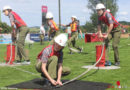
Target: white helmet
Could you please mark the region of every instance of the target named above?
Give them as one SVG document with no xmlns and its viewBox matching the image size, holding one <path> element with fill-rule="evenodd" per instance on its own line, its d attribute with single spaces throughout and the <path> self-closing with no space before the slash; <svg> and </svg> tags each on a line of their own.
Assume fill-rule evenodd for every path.
<svg viewBox="0 0 130 90">
<path fill-rule="evenodd" d="M 96 5 L 96 10 L 102 9 L 106 9 L 105 8 L 104 4 L 100 3 Z"/>
<path fill-rule="evenodd" d="M 66 35 L 62 33 L 63 34 L 60 34 L 54 38 L 54 41 L 61 46 L 66 46 L 68 38 L 67 39 L 67 35 Z"/>
<path fill-rule="evenodd" d="M 4 6 L 3 9 L 3 11 L 8 9 L 12 10 L 12 8 L 11 7 L 7 5 L 8 6 Z"/>
<path fill-rule="evenodd" d="M 47 19 L 53 18 L 53 14 L 51 12 L 47 12 L 46 16 L 46 20 Z"/>
<path fill-rule="evenodd" d="M 71 18 L 73 18 L 77 19 L 77 17 L 75 16 L 71 16 Z"/>
<path fill-rule="evenodd" d="M 107 9 L 108 12 L 110 12 L 110 9 Z"/>
</svg>

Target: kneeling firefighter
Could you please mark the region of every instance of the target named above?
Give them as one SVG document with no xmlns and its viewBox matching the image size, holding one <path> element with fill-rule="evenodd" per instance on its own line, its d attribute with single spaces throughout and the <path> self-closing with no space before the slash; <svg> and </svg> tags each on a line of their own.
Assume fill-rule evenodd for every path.
<svg viewBox="0 0 130 90">
<path fill-rule="evenodd" d="M 66 45 L 67 41 L 68 40 L 66 35 L 64 34 L 60 34 L 54 38 L 54 42 L 53 44 L 46 47 L 39 53 L 37 57 L 36 70 L 41 73 L 41 75 L 45 81 L 47 78 L 51 83 L 53 85 L 62 85 L 61 78 L 62 75 L 66 75 L 70 73 L 70 68 L 66 67 L 64 67 L 62 66 L 63 60 L 63 53 L 62 51 Z"/>
</svg>

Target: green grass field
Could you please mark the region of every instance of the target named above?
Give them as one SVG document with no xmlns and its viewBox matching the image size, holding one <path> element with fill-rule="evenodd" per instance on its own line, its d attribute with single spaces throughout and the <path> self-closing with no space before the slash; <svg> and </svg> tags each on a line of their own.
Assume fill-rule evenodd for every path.
<svg viewBox="0 0 130 90">
<path fill-rule="evenodd" d="M 116 86 L 116 82 L 119 81 L 123 87 L 127 86 L 127 88 L 126 90 L 130 90 L 128 88 L 130 88 L 130 50 L 130 46 L 127 44 L 130 44 L 130 39 L 121 39 L 119 47 L 120 59 L 121 63 L 120 67 L 122 68 L 115 70 L 92 70 L 84 76 L 78 80 L 88 81 L 99 82 L 111 83 L 115 88 Z M 96 54 L 95 50 L 96 50 L 95 46 L 98 45 L 102 44 L 101 42 L 89 43 L 84 43 L 84 40 L 79 40 L 78 39 L 77 44 L 84 47 L 83 53 L 79 54 L 80 53 L 76 53 L 72 55 L 68 54 L 69 50 L 68 51 L 68 47 L 65 47 L 64 52 L 64 61 L 63 65 L 65 66 L 69 66 L 71 69 L 71 74 L 62 78 L 62 79 L 66 79 L 69 80 L 79 75 L 85 71 L 86 69 L 81 68 L 82 66 L 87 65 L 92 65 L 96 60 Z M 17 70 L 11 67 L 4 67 L 0 66 L 0 87 L 4 87 L 10 85 L 26 81 L 36 78 L 40 78 L 40 74 L 39 73 L 39 77 L 28 73 Z M 29 49 L 28 45 L 26 45 L 26 49 L 28 49 L 31 62 L 31 65 L 17 66 L 16 67 L 32 72 L 38 74 L 35 68 L 36 57 L 39 52 L 46 46 L 47 46 L 48 42 L 45 42 L 45 44 L 41 46 L 40 43 L 34 43 L 30 49 Z M 6 45 L 0 45 L 0 63 L 5 62 L 4 58 L 6 53 Z M 114 63 L 113 53 L 112 46 L 111 49 L 109 53 L 110 58 L 109 56 L 111 62 Z M 123 90 L 125 89 L 120 89 Z"/>
</svg>

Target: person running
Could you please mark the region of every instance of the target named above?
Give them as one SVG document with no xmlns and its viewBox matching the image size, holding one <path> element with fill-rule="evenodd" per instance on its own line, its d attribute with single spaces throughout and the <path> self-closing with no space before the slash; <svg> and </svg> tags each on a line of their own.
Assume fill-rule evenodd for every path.
<svg viewBox="0 0 130 90">
<path fill-rule="evenodd" d="M 46 47 L 39 53 L 37 57 L 36 70 L 41 73 L 41 75 L 45 81 L 47 78 L 50 81 L 52 85 L 62 85 L 61 76 L 64 75 L 68 75 L 70 72 L 70 68 L 62 66 L 63 60 L 63 51 L 62 51 L 66 45 L 67 41 L 68 40 L 66 35 L 64 34 L 60 34 L 54 38 L 54 42 L 53 44 Z"/>
<path fill-rule="evenodd" d="M 112 45 L 114 52 L 115 65 L 117 66 L 120 65 L 119 54 L 118 50 L 118 46 L 120 41 L 120 32 L 121 28 L 119 23 L 118 22 L 111 13 L 107 11 L 104 5 L 105 4 L 100 3 L 96 5 L 96 8 L 98 16 L 98 25 L 97 27 L 98 31 L 98 35 L 100 38 L 104 38 L 105 40 L 106 54 L 106 65 L 109 65 L 108 51 L 108 47 L 111 39 L 113 39 L 112 44 Z M 102 35 L 101 27 L 102 23 L 106 24 L 108 26 L 106 35 Z"/>
<path fill-rule="evenodd" d="M 3 9 L 3 13 L 6 14 L 4 15 L 9 17 L 12 29 L 13 35 L 16 36 L 16 31 L 17 29 L 18 35 L 16 43 L 17 45 L 17 50 L 16 59 L 15 57 L 16 62 L 14 63 L 18 64 L 21 63 L 21 57 L 22 58 L 24 59 L 24 63 L 23 61 L 22 64 L 30 64 L 30 62 L 29 58 L 26 53 L 24 47 L 26 35 L 27 35 L 29 31 L 29 27 L 28 29 L 26 24 L 20 17 L 16 12 L 14 12 L 10 6 L 4 6 Z M 16 25 L 16 29 L 15 28 Z"/>
<path fill-rule="evenodd" d="M 79 52 L 82 52 L 82 48 L 80 48 L 80 47 L 76 45 L 76 40 L 78 36 L 78 32 L 82 33 L 81 32 L 81 29 L 79 27 L 79 19 L 78 21 L 76 16 L 73 16 L 71 17 L 72 21 L 71 23 L 67 25 L 62 25 L 68 27 L 70 26 L 71 28 L 71 37 L 68 41 L 68 45 L 70 52 L 70 54 L 73 54 L 73 52 L 72 48 L 73 47 L 79 50 Z M 81 35 L 82 35 L 82 34 L 81 33 Z M 72 43 L 72 46 L 71 45 Z"/>
</svg>

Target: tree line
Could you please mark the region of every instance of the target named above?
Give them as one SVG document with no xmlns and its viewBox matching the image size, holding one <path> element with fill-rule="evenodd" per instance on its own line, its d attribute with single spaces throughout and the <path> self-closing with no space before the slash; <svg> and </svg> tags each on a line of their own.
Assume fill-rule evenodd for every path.
<svg viewBox="0 0 130 90">
<path fill-rule="evenodd" d="M 82 32 L 86 33 L 86 32 L 90 33 L 94 33 L 97 32 L 97 26 L 98 18 L 97 14 L 96 9 L 95 9 L 97 4 L 99 3 L 103 3 L 106 7 L 106 9 L 110 9 L 110 11 L 113 15 L 114 16 L 116 17 L 116 14 L 118 10 L 118 8 L 117 1 L 119 0 L 88 0 L 88 5 L 87 3 L 86 7 L 91 10 L 90 21 L 86 21 L 86 24 L 81 26 L 80 25 L 80 30 L 81 28 Z M 4 28 L 3 29 L 2 33 L 9 33 L 11 31 L 11 27 L 5 23 L 0 22 L 0 27 Z M 130 25 L 130 22 L 124 21 L 122 21 L 118 22 L 124 25 Z M 106 26 L 105 28 L 103 27 L 104 28 L 103 31 L 104 32 L 106 32 Z"/>
<path fill-rule="evenodd" d="M 11 26 L 7 25 L 8 24 L 4 22 L 0 22 L 0 28 L 2 28 L 1 34 L 2 33 L 10 33 L 12 29 Z"/>
</svg>

